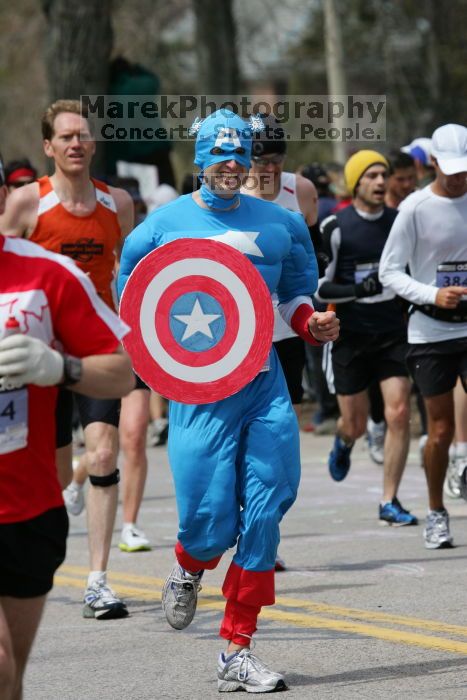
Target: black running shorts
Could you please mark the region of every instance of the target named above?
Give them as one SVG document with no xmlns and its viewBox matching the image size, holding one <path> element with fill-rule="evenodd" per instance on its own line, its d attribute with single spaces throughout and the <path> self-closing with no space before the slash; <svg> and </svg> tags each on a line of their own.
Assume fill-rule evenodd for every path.
<svg viewBox="0 0 467 700">
<path fill-rule="evenodd" d="M 41 596 L 46 594 L 52 589 L 54 573 L 64 560 L 66 553 L 66 541 L 68 533 L 68 518 L 65 506 L 49 510 L 33 519 L 14 523 L 0 524 L 0 596 L 10 596 L 16 598 L 29 598 Z"/>
<path fill-rule="evenodd" d="M 298 337 L 293 337 L 278 341 L 273 343 L 276 350 L 284 373 L 292 404 L 300 404 L 303 397 L 303 393 L 302 380 L 305 363 L 305 350 L 304 341 Z"/>
<path fill-rule="evenodd" d="M 338 395 L 353 395 L 366 390 L 373 381 L 380 382 L 392 377 L 408 377 L 408 370 L 406 364 L 407 345 L 406 336 L 392 333 L 358 334 L 340 336 L 339 340 L 332 345 L 332 361 L 335 388 Z"/>
<path fill-rule="evenodd" d="M 448 392 L 454 388 L 459 377 L 467 393 L 467 338 L 460 338 L 451 340 L 422 344 L 409 344 L 408 349 L 407 362 L 411 374 L 422 396 L 427 397 L 440 395 Z"/>
<path fill-rule="evenodd" d="M 73 394 L 77 405 L 81 425 L 84 428 L 91 423 L 97 422 L 101 422 L 118 427 L 119 423 L 120 409 L 121 403 L 120 399 L 98 399 L 90 398 L 78 393 L 74 393 L 66 389 L 60 389 L 57 400 L 56 411 L 56 447 L 59 448 L 69 445 L 72 441 Z"/>
<path fill-rule="evenodd" d="M 151 391 L 150 387 L 135 373 L 134 373 L 136 381 L 135 389 L 139 389 Z"/>
</svg>

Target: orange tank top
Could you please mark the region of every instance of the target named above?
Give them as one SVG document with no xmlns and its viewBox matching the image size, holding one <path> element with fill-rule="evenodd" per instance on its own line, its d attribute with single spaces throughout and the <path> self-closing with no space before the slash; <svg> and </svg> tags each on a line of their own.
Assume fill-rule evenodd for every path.
<svg viewBox="0 0 467 700">
<path fill-rule="evenodd" d="M 40 195 L 37 224 L 29 239 L 47 249 L 70 257 L 92 280 L 99 295 L 111 309 L 115 308 L 112 291 L 115 262 L 115 251 L 121 238 L 121 230 L 118 219 L 116 205 L 107 186 L 102 182 L 92 179 L 95 188 L 96 206 L 91 214 L 84 216 L 75 216 L 65 209 L 53 188 L 48 175 L 38 179 Z"/>
</svg>

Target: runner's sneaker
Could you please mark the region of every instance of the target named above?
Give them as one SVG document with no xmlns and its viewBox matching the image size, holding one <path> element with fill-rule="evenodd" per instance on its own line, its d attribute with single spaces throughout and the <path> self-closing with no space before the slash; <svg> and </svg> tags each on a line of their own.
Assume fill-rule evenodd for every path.
<svg viewBox="0 0 467 700">
<path fill-rule="evenodd" d="M 246 647 L 226 657 L 224 653 L 219 654 L 217 671 L 218 675 L 218 692 L 231 692 L 241 690 L 253 693 L 262 693 L 278 691 L 287 689 L 283 675 L 270 670 L 264 663 Z"/>
<path fill-rule="evenodd" d="M 83 486 L 72 481 L 66 489 L 62 493 L 67 511 L 70 515 L 76 516 L 80 515 L 84 508 L 85 507 L 84 490 Z"/>
<path fill-rule="evenodd" d="M 445 548 L 449 548 L 453 546 L 453 539 L 450 534 L 449 525 L 449 516 L 447 511 L 444 509 L 441 511 L 429 511 L 426 520 L 424 533 L 425 547 L 429 549 Z"/>
<path fill-rule="evenodd" d="M 203 570 L 196 574 L 191 574 L 185 570 L 176 562 L 171 572 L 164 585 L 162 596 L 162 607 L 165 613 L 168 623 L 175 629 L 185 629 L 192 621 L 196 611 L 198 591 L 202 589 L 200 583 L 203 574 Z"/>
<path fill-rule="evenodd" d="M 156 418 L 152 423 L 152 434 L 150 440 L 150 444 L 152 447 L 161 446 L 165 445 L 167 441 L 168 437 L 168 431 L 169 427 L 167 418 Z"/>
<path fill-rule="evenodd" d="M 459 492 L 461 497 L 465 500 L 467 500 L 467 458 L 463 457 L 457 459 L 457 466 L 459 482 Z"/>
<path fill-rule="evenodd" d="M 125 524 L 122 530 L 119 546 L 121 551 L 130 552 L 147 551 L 151 551 L 151 545 L 144 532 L 138 528 L 133 524 Z"/>
<path fill-rule="evenodd" d="M 418 524 L 417 518 L 408 511 L 404 509 L 398 499 L 395 496 L 392 501 L 384 504 L 380 504 L 379 509 L 379 516 L 380 524 L 385 525 L 390 525 L 398 527 Z"/>
<path fill-rule="evenodd" d="M 98 581 L 87 587 L 84 597 L 83 618 L 94 618 L 100 620 L 115 619 L 125 617 L 129 614 L 126 605 L 117 597 L 109 586 L 103 581 Z"/>
<path fill-rule="evenodd" d="M 336 481 L 342 481 L 346 477 L 351 465 L 350 458 L 351 451 L 354 443 L 348 445 L 341 439 L 339 435 L 336 434 L 333 448 L 329 455 L 328 461 L 329 471 L 332 478 Z"/>
<path fill-rule="evenodd" d="M 381 465 L 384 463 L 384 446 L 386 430 L 386 423 L 383 421 L 376 423 L 370 418 L 367 419 L 367 438 L 370 457 L 376 464 Z"/>
<path fill-rule="evenodd" d="M 332 417 L 328 418 L 324 418 L 319 422 L 314 424 L 314 431 L 316 435 L 331 435 L 335 433 L 336 429 L 336 419 Z"/>
<path fill-rule="evenodd" d="M 282 572 L 286 571 L 287 568 L 284 560 L 278 555 L 277 554 L 275 561 L 275 566 L 274 568 L 276 572 Z"/>
<path fill-rule="evenodd" d="M 445 479 L 443 486 L 443 494 L 452 499 L 457 499 L 461 498 L 461 481 L 462 475 L 467 466 L 467 458 L 458 458 L 454 457 L 449 459 L 449 461 Z"/>
</svg>

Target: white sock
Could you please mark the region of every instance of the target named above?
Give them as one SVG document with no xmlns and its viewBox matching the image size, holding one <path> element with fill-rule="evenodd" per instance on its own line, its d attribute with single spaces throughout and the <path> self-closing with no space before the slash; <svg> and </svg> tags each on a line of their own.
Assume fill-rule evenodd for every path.
<svg viewBox="0 0 467 700">
<path fill-rule="evenodd" d="M 106 583 L 106 571 L 92 571 L 89 573 L 88 580 L 88 586 L 90 586 L 94 584 L 94 583 L 101 582 Z"/>
</svg>

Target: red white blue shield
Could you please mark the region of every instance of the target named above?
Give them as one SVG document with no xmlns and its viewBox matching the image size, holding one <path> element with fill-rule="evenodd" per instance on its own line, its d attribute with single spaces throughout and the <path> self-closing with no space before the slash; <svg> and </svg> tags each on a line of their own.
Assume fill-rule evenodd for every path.
<svg viewBox="0 0 467 700">
<path fill-rule="evenodd" d="M 274 319 L 270 293 L 262 277 L 251 262 L 241 253 L 220 241 L 184 238 L 172 242 L 155 249 L 140 261 L 130 276 L 121 299 L 120 312 L 122 318 L 132 329 L 122 342 L 131 357 L 135 371 L 153 390 L 170 399 L 189 404 L 201 404 L 214 402 L 236 393 L 255 377 L 264 366 L 271 348 Z"/>
</svg>

